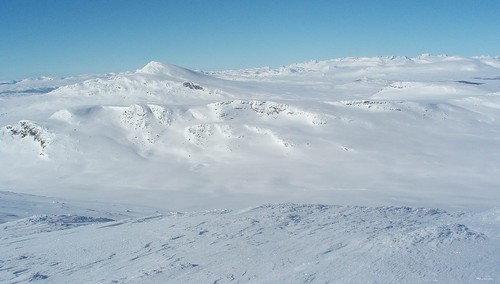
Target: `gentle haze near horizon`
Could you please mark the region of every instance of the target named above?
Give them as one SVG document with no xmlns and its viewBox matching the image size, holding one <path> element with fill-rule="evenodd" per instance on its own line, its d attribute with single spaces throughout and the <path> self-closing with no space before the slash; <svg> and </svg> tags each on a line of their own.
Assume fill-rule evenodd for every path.
<svg viewBox="0 0 500 284">
<path fill-rule="evenodd" d="M 278 66 L 315 59 L 320 60 L 350 56 L 354 57 L 392 55 L 414 56 L 424 53 L 466 56 L 485 55 L 498 56 L 500 43 L 500 1 L 490 0 L 395 1 L 391 0 L 373 1 L 204 1 L 197 0 L 177 1 L 89 1 L 5 0 L 0 2 L 0 35 L 0 80 L 10 80 L 44 75 L 51 76 L 66 76 L 87 73 L 117 72 L 136 69 L 153 60 L 171 63 L 194 69 L 213 70 L 265 66 Z"/>
</svg>

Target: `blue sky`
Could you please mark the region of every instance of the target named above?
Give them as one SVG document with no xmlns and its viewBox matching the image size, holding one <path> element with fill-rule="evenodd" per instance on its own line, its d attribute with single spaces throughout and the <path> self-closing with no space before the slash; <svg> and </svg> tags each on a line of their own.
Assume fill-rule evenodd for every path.
<svg viewBox="0 0 500 284">
<path fill-rule="evenodd" d="M 402 55 L 415 56 L 424 53 L 467 56 L 482 55 L 500 56 L 500 1 L 496 0 L 326 0 L 226 0 L 59 0 L 0 0 L 0 80 L 9 80 L 42 75 L 63 76 L 85 73 L 102 73 L 134 70 L 153 60 L 171 63 L 194 69 L 212 70 L 264 66 L 277 66 L 314 59 L 319 60 L 350 56 Z"/>
</svg>

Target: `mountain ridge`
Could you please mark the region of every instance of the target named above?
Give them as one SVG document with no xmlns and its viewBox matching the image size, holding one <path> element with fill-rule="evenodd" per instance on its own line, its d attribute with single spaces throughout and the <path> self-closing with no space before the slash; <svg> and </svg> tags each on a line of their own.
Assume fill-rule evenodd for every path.
<svg viewBox="0 0 500 284">
<path fill-rule="evenodd" d="M 75 190 L 81 195 L 90 197 L 102 194 L 110 198 L 115 191 L 125 200 L 155 205 L 166 202 L 175 209 L 212 207 L 225 204 L 226 197 L 234 201 L 235 207 L 269 201 L 320 201 L 374 205 L 422 205 L 491 208 L 499 197 L 493 186 L 498 184 L 496 158 L 500 152 L 495 140 L 498 133 L 499 109 L 500 68 L 495 68 L 492 59 L 423 56 L 429 63 L 407 63 L 414 59 L 403 57 L 380 57 L 309 62 L 276 69 L 225 71 L 212 74 L 204 74 L 177 66 L 153 61 L 138 70 L 78 81 L 55 81 L 69 83 L 45 94 L 3 95 L 0 110 L 0 162 L 6 173 L 0 179 L 3 190 L 21 189 L 64 197 L 71 196 Z M 50 143 L 41 143 L 36 135 L 15 135 L 23 121 L 28 121 L 50 135 Z M 21 177 L 23 172 L 36 172 L 31 181 Z M 39 87 L 38 83 L 24 81 L 23 88 Z M 151 197 L 143 200 L 130 197 L 145 193 Z M 86 182 L 91 185 L 89 189 L 81 189 Z"/>
</svg>

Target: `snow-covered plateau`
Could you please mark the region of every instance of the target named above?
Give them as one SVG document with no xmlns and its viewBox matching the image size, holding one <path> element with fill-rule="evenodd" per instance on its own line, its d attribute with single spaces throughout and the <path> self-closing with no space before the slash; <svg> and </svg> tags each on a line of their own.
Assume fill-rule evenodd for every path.
<svg viewBox="0 0 500 284">
<path fill-rule="evenodd" d="M 89 75 L 61 78 L 42 77 L 0 83 L 0 282 L 95 283 L 411 283 L 435 282 L 450 283 L 500 282 L 500 57 L 421 56 L 415 58 L 401 57 L 346 58 L 302 63 L 282 67 L 219 71 L 197 71 L 153 61 L 137 71 L 95 76 Z"/>
</svg>

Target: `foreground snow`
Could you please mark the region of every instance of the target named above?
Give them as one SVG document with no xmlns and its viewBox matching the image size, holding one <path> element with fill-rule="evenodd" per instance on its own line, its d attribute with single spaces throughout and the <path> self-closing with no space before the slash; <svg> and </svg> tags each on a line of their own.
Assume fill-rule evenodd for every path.
<svg viewBox="0 0 500 284">
<path fill-rule="evenodd" d="M 446 283 L 472 283 L 480 280 L 498 282 L 500 278 L 498 267 L 500 259 L 500 211 L 492 211 L 479 214 L 450 212 L 437 209 L 400 207 L 370 207 L 281 204 L 260 206 L 239 211 L 219 210 L 188 213 L 173 212 L 142 217 L 125 218 L 113 211 L 113 205 L 93 204 L 94 208 L 107 207 L 104 217 L 74 215 L 75 211 L 81 213 L 80 207 L 72 207 L 71 202 L 54 200 L 55 204 L 66 203 L 65 210 L 55 215 L 41 214 L 0 224 L 0 278 L 4 284 L 40 280 L 55 283 L 234 283 L 419 283 L 438 281 Z M 5 206 L 4 200 L 26 199 L 24 195 L 2 192 L 0 205 Z M 36 210 L 36 197 L 31 196 L 31 207 L 26 205 L 25 210 Z M 109 219 L 110 214 L 118 219 Z"/>
</svg>

